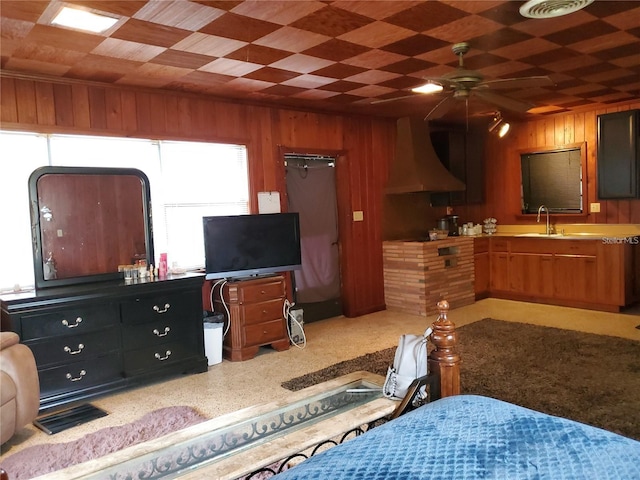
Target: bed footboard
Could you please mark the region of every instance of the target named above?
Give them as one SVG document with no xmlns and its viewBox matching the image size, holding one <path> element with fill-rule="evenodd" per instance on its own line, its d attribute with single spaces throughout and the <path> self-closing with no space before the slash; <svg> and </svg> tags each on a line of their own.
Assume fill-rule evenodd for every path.
<svg viewBox="0 0 640 480">
<path fill-rule="evenodd" d="M 437 305 L 439 316 L 432 326 L 433 331 L 431 335 L 430 339 L 434 346 L 433 350 L 429 355 L 428 359 L 429 371 L 438 376 L 440 380 L 440 397 L 445 397 L 461 394 L 460 377 L 460 369 L 461 359 L 457 350 L 458 336 L 456 331 L 455 324 L 448 319 L 449 303 L 445 300 L 441 300 Z"/>
</svg>

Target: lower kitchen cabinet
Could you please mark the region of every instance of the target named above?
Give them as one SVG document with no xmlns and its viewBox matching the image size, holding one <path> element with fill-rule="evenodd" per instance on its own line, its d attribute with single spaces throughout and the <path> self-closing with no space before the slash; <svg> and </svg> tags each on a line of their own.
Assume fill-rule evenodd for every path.
<svg viewBox="0 0 640 480">
<path fill-rule="evenodd" d="M 49 410 L 132 386 L 182 373 L 207 371 L 207 362 L 204 352 L 201 289 L 204 276 L 188 274 L 174 279 L 127 284 L 123 281 L 92 283 L 65 287 L 41 289 L 35 292 L 8 294 L 0 297 L 2 308 L 2 328 L 15 331 L 34 354 L 39 375 L 41 411 Z"/>
</svg>

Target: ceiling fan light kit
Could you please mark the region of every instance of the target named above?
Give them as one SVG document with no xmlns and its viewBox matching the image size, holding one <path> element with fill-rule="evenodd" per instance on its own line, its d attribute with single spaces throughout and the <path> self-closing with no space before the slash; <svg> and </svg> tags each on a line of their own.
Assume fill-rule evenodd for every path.
<svg viewBox="0 0 640 480">
<path fill-rule="evenodd" d="M 553 18 L 573 13 L 584 8 L 595 0 L 530 0 L 522 5 L 519 10 L 521 15 L 527 18 L 541 19 Z"/>
<path fill-rule="evenodd" d="M 426 94 L 437 93 L 443 91 L 443 86 L 439 84 L 432 82 L 427 82 L 427 83 L 417 87 L 411 89 L 412 92 Z"/>
<path fill-rule="evenodd" d="M 503 138 L 508 132 L 510 128 L 510 124 L 503 119 L 500 112 L 496 112 L 496 113 L 492 121 L 489 125 L 488 129 L 489 133 L 496 133 L 499 138 Z"/>
</svg>

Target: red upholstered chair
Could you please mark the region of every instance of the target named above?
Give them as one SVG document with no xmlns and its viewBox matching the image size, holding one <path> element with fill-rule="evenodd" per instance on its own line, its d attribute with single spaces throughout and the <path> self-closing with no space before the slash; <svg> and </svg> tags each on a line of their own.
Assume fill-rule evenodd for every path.
<svg viewBox="0 0 640 480">
<path fill-rule="evenodd" d="M 26 345 L 20 344 L 18 335 L 13 332 L 0 332 L 0 445 L 8 440 L 18 431 L 37 417 L 39 409 L 39 380 L 35 360 L 32 352 Z"/>
</svg>

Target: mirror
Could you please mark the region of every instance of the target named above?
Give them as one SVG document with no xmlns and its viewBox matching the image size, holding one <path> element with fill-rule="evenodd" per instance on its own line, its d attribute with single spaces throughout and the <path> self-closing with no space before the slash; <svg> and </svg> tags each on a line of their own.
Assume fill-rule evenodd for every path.
<svg viewBox="0 0 640 480">
<path fill-rule="evenodd" d="M 117 267 L 143 261 L 147 264 L 153 263 L 153 249 L 149 181 L 145 174 L 137 169 L 73 167 L 42 167 L 32 173 L 29 180 L 33 252 L 36 288 L 59 286 L 123 278 Z"/>
</svg>

